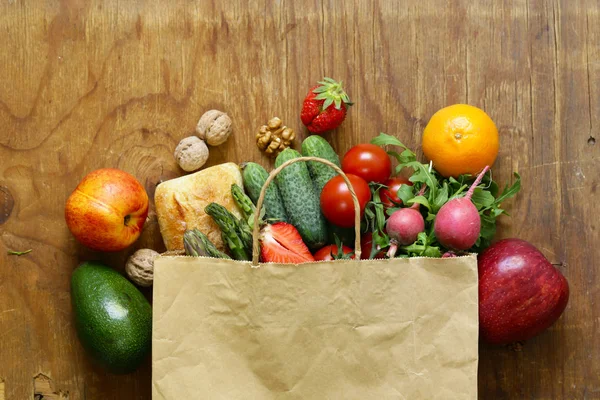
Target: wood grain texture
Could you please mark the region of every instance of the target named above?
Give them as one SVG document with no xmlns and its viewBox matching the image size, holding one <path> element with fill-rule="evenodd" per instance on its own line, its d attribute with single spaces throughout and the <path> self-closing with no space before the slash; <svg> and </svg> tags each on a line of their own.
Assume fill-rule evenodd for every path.
<svg viewBox="0 0 600 400">
<path fill-rule="evenodd" d="M 524 188 L 516 200 L 506 204 L 514 217 L 502 219 L 498 237 L 518 236 L 537 245 L 568 278 L 572 295 L 565 314 L 550 330 L 525 344 L 520 352 L 481 344 L 479 391 L 481 399 L 600 399 L 600 285 L 600 257 L 597 195 L 600 173 L 599 115 L 600 111 L 600 6 L 596 0 L 493 0 L 347 1 L 174 1 L 170 2 L 54 0 L 44 2 L 9 0 L 0 3 L 0 192 L 0 380 L 5 399 L 34 399 L 34 377 L 41 373 L 52 379 L 52 390 L 71 399 L 150 399 L 150 362 L 132 375 L 114 377 L 94 367 L 84 354 L 73 329 L 69 291 L 69 275 L 80 261 L 98 257 L 121 271 L 127 256 L 140 246 L 164 250 L 153 213 L 141 238 L 132 249 L 114 254 L 95 253 L 78 246 L 64 223 L 65 200 L 86 172 L 103 167 L 117 167 L 136 175 L 152 197 L 157 183 L 183 174 L 171 155 L 180 139 L 193 133 L 200 114 L 213 107 L 227 112 L 234 120 L 234 137 L 221 147 L 211 149 L 210 163 L 253 161 L 272 166 L 254 147 L 255 130 L 276 115 L 305 138 L 298 114 L 307 88 L 325 75 L 344 80 L 354 105 L 343 127 L 326 136 L 340 154 L 381 131 L 396 135 L 411 148 L 418 149 L 421 132 L 433 112 L 446 105 L 463 101 L 486 109 L 501 130 L 501 150 L 493 174 L 502 183 L 510 182 L 512 171 L 520 171 Z M 25 256 L 7 256 L 7 250 L 21 250 L 34 249 Z"/>
</svg>

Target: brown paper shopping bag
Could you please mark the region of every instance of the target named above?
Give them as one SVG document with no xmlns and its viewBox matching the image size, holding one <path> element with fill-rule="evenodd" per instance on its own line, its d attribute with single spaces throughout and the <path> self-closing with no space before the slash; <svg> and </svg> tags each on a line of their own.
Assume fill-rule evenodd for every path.
<svg viewBox="0 0 600 400">
<path fill-rule="evenodd" d="M 427 258 L 401 258 L 385 260 L 345 260 L 300 264 L 259 264 L 256 249 L 252 263 L 200 257 L 165 256 L 155 260 L 153 343 L 153 399 L 228 399 L 475 399 L 477 395 L 478 330 L 478 303 L 477 266 L 475 256 L 439 259 Z M 258 228 L 255 222 L 255 249 L 258 245 Z M 272 173 L 265 186 L 286 163 Z M 360 254 L 360 244 L 358 239 L 355 250 Z"/>
</svg>

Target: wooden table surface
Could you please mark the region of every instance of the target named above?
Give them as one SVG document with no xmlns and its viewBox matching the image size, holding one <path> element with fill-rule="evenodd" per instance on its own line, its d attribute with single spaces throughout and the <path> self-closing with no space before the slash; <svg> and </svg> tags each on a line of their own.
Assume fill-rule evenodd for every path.
<svg viewBox="0 0 600 400">
<path fill-rule="evenodd" d="M 600 399 L 600 292 L 599 279 L 600 237 L 598 191 L 600 171 L 600 77 L 600 7 L 597 0 L 474 1 L 470 0 L 368 1 L 174 1 L 170 2 L 57 0 L 41 1 L 5 0 L 0 3 L 0 319 L 0 399 L 150 399 L 150 362 L 132 375 L 115 377 L 93 367 L 83 352 L 73 328 L 69 289 L 70 274 L 80 261 L 97 258 L 122 271 L 126 256 L 141 246 L 164 250 L 153 211 L 140 240 L 131 249 L 115 254 L 99 254 L 83 248 L 71 236 L 64 221 L 64 201 L 86 173 L 101 167 L 117 167 L 136 175 L 152 198 L 157 182 L 182 175 L 172 155 L 179 140 L 192 134 L 200 114 L 213 107 L 227 112 L 234 121 L 234 136 L 223 146 L 211 149 L 210 164 L 253 160 L 269 166 L 253 144 L 257 127 L 277 115 L 303 138 L 307 133 L 298 119 L 302 100 L 309 86 L 325 75 L 344 80 L 354 104 L 342 128 L 326 136 L 340 153 L 382 131 L 395 135 L 416 150 L 424 127 L 434 111 L 454 103 L 468 103 L 485 109 L 498 125 L 502 144 L 493 175 L 502 185 L 512 180 L 512 170 L 521 173 L 524 187 L 516 199 L 506 203 L 513 217 L 503 217 L 497 237 L 515 236 L 531 241 L 565 274 L 571 286 L 571 299 L 563 317 L 547 332 L 525 344 L 521 350 L 480 345 L 479 391 L 481 399 Z M 25 256 L 7 256 L 7 249 L 34 249 Z"/>
</svg>

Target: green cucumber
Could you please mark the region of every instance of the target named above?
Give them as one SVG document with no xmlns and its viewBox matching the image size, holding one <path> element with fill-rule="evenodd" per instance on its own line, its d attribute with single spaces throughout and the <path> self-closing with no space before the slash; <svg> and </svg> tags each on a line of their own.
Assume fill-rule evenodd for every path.
<svg viewBox="0 0 600 400">
<path fill-rule="evenodd" d="M 302 144 L 302 155 L 306 156 L 322 158 L 331 162 L 341 168 L 341 165 L 339 157 L 327 140 L 318 135 L 313 135 L 306 138 Z M 323 188 L 327 182 L 338 174 L 334 169 L 324 164 L 312 161 L 314 162 L 308 162 L 308 168 L 316 189 L 319 196 Z M 328 234 L 328 244 L 335 244 L 334 234 L 347 246 L 354 247 L 354 228 L 341 228 L 329 223 L 327 224 Z"/>
<path fill-rule="evenodd" d="M 255 205 L 259 198 L 261 190 L 269 175 L 265 169 L 260 164 L 249 162 L 242 165 L 243 171 L 242 175 L 243 179 L 244 187 L 248 195 Z M 276 184 L 270 184 L 266 191 L 263 207 L 265 211 L 265 219 L 269 221 L 280 221 L 287 222 L 288 218 L 281 195 Z"/>
<path fill-rule="evenodd" d="M 307 166 L 305 162 L 297 162 L 286 167 L 276 176 L 275 180 L 279 189 L 290 223 L 295 226 L 306 244 L 311 249 L 317 249 L 323 246 L 327 240 L 327 228 L 325 219 L 321 213 L 319 196 L 316 191 Z M 288 147 L 278 155 L 275 162 L 277 168 L 287 161 L 295 158 L 302 157 L 300 153 Z"/>
<path fill-rule="evenodd" d="M 341 166 L 339 157 L 330 144 L 322 137 L 317 135 L 313 135 L 306 138 L 302 143 L 302 156 L 322 158 L 331 162 L 340 167 Z M 337 172 L 332 168 L 324 164 L 316 162 L 308 162 L 308 168 L 313 181 L 317 190 L 319 197 L 323 188 L 328 181 L 337 175 Z"/>
</svg>

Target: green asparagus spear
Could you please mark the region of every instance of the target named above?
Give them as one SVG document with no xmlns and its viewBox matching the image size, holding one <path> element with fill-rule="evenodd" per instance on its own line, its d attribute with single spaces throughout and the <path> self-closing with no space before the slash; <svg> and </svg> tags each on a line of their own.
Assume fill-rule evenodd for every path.
<svg viewBox="0 0 600 400">
<path fill-rule="evenodd" d="M 250 254 L 252 254 L 252 231 L 248 223 L 242 218 L 237 221 L 238 223 L 237 227 L 238 229 L 238 233 L 241 239 L 244 244 L 246 251 Z"/>
<path fill-rule="evenodd" d="M 205 212 L 212 217 L 221 230 L 223 239 L 228 246 L 234 259 L 241 260 L 249 260 L 250 258 L 246 250 L 244 241 L 240 238 L 239 231 L 240 231 L 239 222 L 236 217 L 231 214 L 226 208 L 216 203 L 211 203 L 205 208 Z"/>
<path fill-rule="evenodd" d="M 231 187 L 231 192 L 234 199 L 239 208 L 241 209 L 243 218 L 247 220 L 253 215 L 256 210 L 256 208 L 249 197 L 246 195 L 241 187 L 234 183 Z"/>
<path fill-rule="evenodd" d="M 254 215 L 256 208 L 249 196 L 245 194 L 245 193 L 241 187 L 234 183 L 232 185 L 231 192 L 234 199 L 236 203 L 241 210 L 243 218 L 247 224 L 248 230 L 251 234 L 251 228 L 253 227 Z M 261 211 L 259 218 L 259 224 L 263 225 L 261 224 L 264 222 L 265 210 L 262 206 Z M 247 227 L 243 226 L 240 228 L 244 229 Z M 251 249 L 251 243 L 250 246 Z"/>
<path fill-rule="evenodd" d="M 218 250 L 214 244 L 202 232 L 195 228 L 192 230 L 187 230 L 184 234 L 183 240 L 184 242 L 184 247 L 187 255 L 194 256 L 202 256 L 218 258 L 231 259 L 228 255 Z"/>
</svg>

